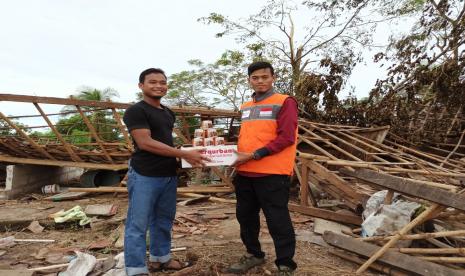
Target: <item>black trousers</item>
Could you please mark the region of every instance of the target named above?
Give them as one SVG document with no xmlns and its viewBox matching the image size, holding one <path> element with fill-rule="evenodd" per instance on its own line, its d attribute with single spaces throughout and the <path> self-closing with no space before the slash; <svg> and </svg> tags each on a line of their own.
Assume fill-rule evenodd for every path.
<svg viewBox="0 0 465 276">
<path fill-rule="evenodd" d="M 248 177 L 237 174 L 233 181 L 236 191 L 237 202 L 236 209 L 236 216 L 240 226 L 240 235 L 248 253 L 253 254 L 255 257 L 262 258 L 266 255 L 261 249 L 259 240 L 260 224 L 259 212 L 262 208 L 266 220 L 269 231 L 274 243 L 276 255 L 275 265 L 284 265 L 294 269 L 298 266 L 293 260 L 296 243 L 294 230 L 287 205 L 289 200 L 290 177 L 286 175 L 272 175 L 261 177 Z"/>
</svg>

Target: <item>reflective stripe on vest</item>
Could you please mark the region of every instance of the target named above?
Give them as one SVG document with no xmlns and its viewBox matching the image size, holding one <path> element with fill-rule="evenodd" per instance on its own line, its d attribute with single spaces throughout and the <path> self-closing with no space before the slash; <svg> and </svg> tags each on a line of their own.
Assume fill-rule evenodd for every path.
<svg viewBox="0 0 465 276">
<path fill-rule="evenodd" d="M 252 101 L 244 103 L 241 108 L 242 116 L 241 128 L 239 134 L 238 151 L 250 153 L 265 146 L 277 137 L 277 122 L 276 120 L 282 105 L 289 96 L 276 93 L 269 97 L 261 101 L 256 103 Z M 296 151 L 296 143 L 295 141 L 294 145 L 287 147 L 282 151 L 265 157 L 260 160 L 251 160 L 244 164 L 238 167 L 238 171 L 272 174 L 292 175 Z M 297 142 L 297 128 L 296 130 L 296 140 Z"/>
</svg>

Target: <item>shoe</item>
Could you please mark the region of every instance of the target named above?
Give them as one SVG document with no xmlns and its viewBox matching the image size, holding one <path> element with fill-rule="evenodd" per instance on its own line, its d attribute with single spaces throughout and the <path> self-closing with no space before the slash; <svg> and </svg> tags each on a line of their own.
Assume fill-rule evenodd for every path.
<svg viewBox="0 0 465 276">
<path fill-rule="evenodd" d="M 228 273 L 240 274 L 245 272 L 253 267 L 260 265 L 266 262 L 264 258 L 258 258 L 250 254 L 246 254 L 240 258 L 239 262 L 230 266 L 227 270 Z"/>
<path fill-rule="evenodd" d="M 279 266 L 278 269 L 278 274 L 276 275 L 281 276 L 293 276 L 294 274 L 294 270 L 289 267 L 285 266 Z"/>
</svg>

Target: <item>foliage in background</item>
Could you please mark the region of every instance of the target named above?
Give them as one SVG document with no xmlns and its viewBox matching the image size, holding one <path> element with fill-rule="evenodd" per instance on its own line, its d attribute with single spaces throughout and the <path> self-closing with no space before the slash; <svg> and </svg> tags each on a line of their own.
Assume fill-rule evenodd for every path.
<svg viewBox="0 0 465 276">
<path fill-rule="evenodd" d="M 296 5 L 289 1 L 277 1 L 271 0 L 257 13 L 242 20 L 235 20 L 221 14 L 213 13 L 199 20 L 204 23 L 219 25 L 224 29 L 215 36 L 220 37 L 228 35 L 234 36 L 239 43 L 252 47 L 261 54 L 263 59 L 270 60 L 277 69 L 281 78 L 278 83 L 280 91 L 296 97 L 301 109 L 312 115 L 312 119 L 321 119 L 323 110 L 327 113 L 331 113 L 340 106 L 337 95 L 344 85 L 353 68 L 360 60 L 360 53 L 366 47 L 372 46 L 372 29 L 381 18 L 368 17 L 369 11 L 369 1 L 306 1 Z M 309 25 L 297 26 L 296 18 L 305 18 Z"/>
<path fill-rule="evenodd" d="M 379 81 L 371 92 L 366 107 L 368 120 L 374 124 L 387 124 L 392 125 L 394 131 L 412 141 L 417 142 L 424 140 L 433 141 L 446 141 L 449 136 L 456 137 L 465 127 L 464 117 L 465 103 L 465 1 L 439 1 L 430 0 L 426 1 L 399 1 L 414 11 L 411 16 L 416 16 L 416 22 L 414 28 L 409 33 L 397 38 L 392 37 L 388 50 L 375 55 L 375 60 L 381 63 L 388 62 L 392 64 L 387 70 L 387 78 Z M 402 9 L 390 9 L 402 13 Z"/>
<path fill-rule="evenodd" d="M 191 60 L 187 63 L 194 69 L 184 71 L 171 75 L 169 79 L 169 91 L 167 97 L 168 102 L 174 105 L 187 106 L 193 106 L 224 108 L 238 110 L 240 106 L 247 98 L 250 94 L 247 81 L 246 67 L 254 57 L 252 51 L 247 54 L 237 51 L 225 51 L 218 60 L 210 64 L 206 64 L 199 60 Z"/>
<path fill-rule="evenodd" d="M 121 134 L 113 117 L 111 110 L 99 110 L 92 107 L 84 106 L 80 108 L 84 111 L 89 111 L 94 110 L 91 112 L 84 112 L 94 128 L 99 135 L 99 137 L 106 141 L 116 141 L 121 139 Z M 95 142 L 95 139 L 91 135 L 90 131 L 82 118 L 79 114 L 64 115 L 57 123 L 57 130 L 62 134 L 67 136 L 70 135 L 69 140 L 74 143 L 84 141 Z M 81 86 L 76 94 L 70 96 L 70 98 L 82 100 L 97 101 L 110 101 L 119 95 L 117 91 L 111 88 L 106 88 L 102 90 L 86 86 Z M 76 110 L 75 106 L 65 106 L 62 111 L 71 111 Z"/>
</svg>

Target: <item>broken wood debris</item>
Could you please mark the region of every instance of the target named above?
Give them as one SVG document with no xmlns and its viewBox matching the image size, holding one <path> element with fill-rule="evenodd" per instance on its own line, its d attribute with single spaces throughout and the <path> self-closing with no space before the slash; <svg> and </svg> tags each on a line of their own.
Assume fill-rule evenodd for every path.
<svg viewBox="0 0 465 276">
<path fill-rule="evenodd" d="M 422 205 L 411 222 L 386 236 L 362 237 L 364 230 L 353 231 L 346 229 L 335 230 L 346 234 L 345 239 L 354 239 L 351 247 L 370 248 L 367 252 L 353 252 L 369 259 L 356 259 L 362 266 L 357 270 L 357 274 L 363 273 L 368 268 L 374 266 L 380 268 L 378 260 L 384 264 L 380 267 L 385 270 L 394 268 L 400 273 L 409 272 L 424 275 L 457 275 L 465 273 L 462 249 L 465 245 L 464 232 L 465 224 L 451 220 L 463 218 L 465 197 L 460 190 L 465 178 L 465 162 L 446 152 L 441 157 L 437 152 L 424 152 L 409 144 L 403 143 L 396 136 L 389 133 L 389 127 L 365 128 L 328 125 L 299 119 L 298 153 L 295 169 L 295 174 L 300 183 L 300 205 L 289 205 L 289 209 L 323 219 L 333 221 L 347 225 L 361 225 L 363 219 L 359 216 L 367 201 L 374 193 L 382 189 L 387 189 L 386 196 L 380 207 L 393 204 L 397 200 L 394 194 L 401 194 L 404 199 L 418 202 Z M 434 248 L 410 248 L 393 249 L 399 240 L 414 240 L 412 239 L 429 241 Z M 427 221 L 433 224 L 432 233 L 411 234 L 412 230 L 417 231 Z M 393 258 L 387 263 L 384 259 L 391 254 L 408 254 L 406 258 Z M 428 273 L 420 269 L 411 269 L 416 266 L 434 268 L 435 273 Z M 382 247 L 375 246 L 368 242 L 381 243 Z M 452 243 L 442 239 L 446 237 L 451 240 L 456 236 Z M 326 204 L 336 199 L 339 204 Z M 454 263 L 454 269 L 446 267 Z M 350 214 L 341 214 L 342 209 Z M 341 248 L 347 251 L 354 251 L 349 248 Z M 439 222 L 442 228 L 436 227 Z"/>
<path fill-rule="evenodd" d="M 426 258 L 438 271 L 452 269 L 444 264 L 452 263 L 463 272 L 462 251 L 465 246 L 463 221 L 465 214 L 464 196 L 458 192 L 465 182 L 465 147 L 462 143 L 464 131 L 458 143 L 451 141 L 444 145 L 453 151 L 439 150 L 439 144 L 435 151 L 425 152 L 390 133 L 388 126 L 369 128 L 324 124 L 300 119 L 296 161 L 294 174 L 300 185 L 299 204 L 289 204 L 290 210 L 322 219 L 338 222 L 353 228 L 362 225 L 361 214 L 368 199 L 380 189 L 388 189 L 383 205 L 389 205 L 395 201 L 395 193 L 400 193 L 403 197 L 421 203 L 424 209 L 418 211 L 413 221 L 403 228 L 386 236 L 362 238 L 363 229 L 339 229 L 343 233 L 358 237 L 355 242 L 371 246 L 370 242 L 379 243 L 383 246 L 364 256 L 370 257 L 357 272 L 361 273 L 369 267 L 382 265 L 381 269 L 408 271 L 406 262 L 412 264 L 424 264 Z M 14 163 L 34 164 L 119 170 L 127 168 L 127 161 L 133 149 L 127 131 L 122 123 L 120 114 L 129 104 L 106 102 L 92 102 L 68 99 L 23 96 L 0 94 L 0 100 L 32 103 L 41 115 L 31 115 L 45 119 L 45 126 L 27 126 L 31 128 L 49 127 L 56 137 L 46 140 L 29 136 L 25 128 L 14 121 L 26 116 L 0 116 L 14 135 L 0 135 L 0 161 Z M 42 104 L 70 105 L 75 107 L 74 114 L 81 116 L 89 130 L 88 136 L 93 141 L 86 143 L 74 143 L 67 135 L 57 134 L 57 128 L 41 108 Z M 177 204 L 186 205 L 206 201 L 224 203 L 235 203 L 235 199 L 223 197 L 234 192 L 229 174 L 214 167 L 213 172 L 219 177 L 222 186 L 194 186 L 178 188 L 178 194 L 185 200 Z M 208 221 L 227 218 L 227 214 L 204 215 L 200 214 L 182 214 L 176 218 L 175 235 L 199 235 L 208 231 Z M 190 116 L 231 119 L 227 122 L 230 126 L 239 113 L 217 110 L 183 108 L 173 108 L 182 118 L 180 127 L 174 132 L 186 144 L 190 136 L 186 118 Z M 87 118 L 90 113 L 104 111 L 113 116 L 113 128 L 122 134 L 117 142 L 104 139 L 106 133 L 99 133 L 97 128 Z M 127 193 L 127 188 L 122 187 L 71 188 L 67 194 L 56 195 L 47 199 L 57 200 L 73 199 L 73 192 L 76 198 L 94 193 L 111 192 Z M 411 240 L 416 239 L 428 240 L 434 248 L 410 248 L 392 249 L 399 240 Z M 440 224 L 442 228 L 436 227 L 432 233 L 414 234 L 426 220 L 436 226 Z M 399 263 L 396 258 L 386 263 L 383 259 L 391 253 L 402 254 L 413 254 Z M 448 237 L 453 243 L 443 238 Z"/>
</svg>

